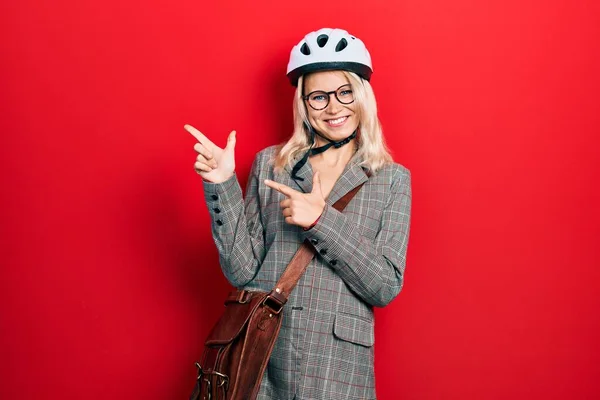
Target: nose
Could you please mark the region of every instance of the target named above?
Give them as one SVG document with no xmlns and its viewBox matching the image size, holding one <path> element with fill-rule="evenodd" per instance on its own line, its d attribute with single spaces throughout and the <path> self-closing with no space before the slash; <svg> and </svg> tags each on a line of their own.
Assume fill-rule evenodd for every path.
<svg viewBox="0 0 600 400">
<path fill-rule="evenodd" d="M 329 103 L 325 110 L 328 113 L 333 115 L 336 114 L 342 109 L 343 105 L 338 101 L 337 97 L 333 94 L 329 94 Z"/>
</svg>

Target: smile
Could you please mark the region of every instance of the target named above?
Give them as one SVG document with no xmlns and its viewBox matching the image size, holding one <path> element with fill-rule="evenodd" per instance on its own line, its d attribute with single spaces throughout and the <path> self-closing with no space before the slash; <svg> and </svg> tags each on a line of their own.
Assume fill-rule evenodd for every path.
<svg viewBox="0 0 600 400">
<path fill-rule="evenodd" d="M 336 127 L 340 126 L 344 124 L 348 118 L 348 116 L 344 116 L 333 120 L 326 120 L 329 126 Z"/>
</svg>

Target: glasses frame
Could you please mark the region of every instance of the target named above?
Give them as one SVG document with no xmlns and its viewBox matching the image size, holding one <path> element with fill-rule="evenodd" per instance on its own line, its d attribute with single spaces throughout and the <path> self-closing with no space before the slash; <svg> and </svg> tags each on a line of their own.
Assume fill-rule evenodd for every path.
<svg viewBox="0 0 600 400">
<path fill-rule="evenodd" d="M 338 92 L 343 88 L 347 86 L 352 92 L 352 84 L 345 84 L 333 91 L 326 92 L 322 90 L 317 90 L 309 93 L 309 94 L 302 96 L 303 100 L 307 101 L 308 105 L 315 111 L 320 111 L 326 109 L 330 103 L 331 99 L 331 95 L 334 94 L 336 99 L 339 103 L 343 105 L 347 105 L 352 104 L 355 100 L 354 95 L 352 101 L 346 103 L 340 100 L 338 96 Z M 311 103 L 309 99 L 311 95 L 316 93 L 321 93 L 327 96 L 327 101 L 325 105 L 321 108 L 315 108 Z"/>
</svg>

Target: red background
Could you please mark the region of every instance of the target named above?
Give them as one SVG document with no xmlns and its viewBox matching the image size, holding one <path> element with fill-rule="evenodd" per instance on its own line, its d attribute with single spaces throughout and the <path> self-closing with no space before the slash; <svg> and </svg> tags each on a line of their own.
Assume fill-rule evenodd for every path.
<svg viewBox="0 0 600 400">
<path fill-rule="evenodd" d="M 104 1 L 4 1 L 0 7 L 0 111 L 1 153 L 0 399 L 175 399 L 187 397 L 194 380 L 194 362 L 201 352 L 204 337 L 219 314 L 228 285 L 220 273 L 199 177 L 193 172 L 194 140 L 182 127 L 188 122 L 223 145 L 230 130 L 238 130 L 237 163 L 243 185 L 255 152 L 290 135 L 293 90 L 286 81 L 285 70 L 290 49 L 306 33 L 324 26 L 345 28 L 365 41 L 372 53 L 375 70 L 372 82 L 377 95 L 384 131 L 397 161 L 411 169 L 413 178 L 413 213 L 405 289 L 389 307 L 376 311 L 376 374 L 379 399 L 584 399 L 600 397 L 600 298 L 600 203 L 599 178 L 600 7 L 598 1 L 443 0 L 290 2 Z"/>
</svg>

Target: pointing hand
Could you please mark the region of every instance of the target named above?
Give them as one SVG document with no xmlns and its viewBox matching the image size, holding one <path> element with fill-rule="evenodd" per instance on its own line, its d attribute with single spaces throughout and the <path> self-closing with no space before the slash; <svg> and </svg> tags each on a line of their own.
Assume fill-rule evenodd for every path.
<svg viewBox="0 0 600 400">
<path fill-rule="evenodd" d="M 214 183 L 222 183 L 231 177 L 235 170 L 234 150 L 236 141 L 236 132 L 232 131 L 229 136 L 225 148 L 221 148 L 217 146 L 202 133 L 190 125 L 185 124 L 184 128 L 198 140 L 194 147 L 198 154 L 194 167 L 197 173 L 205 180 Z"/>
<path fill-rule="evenodd" d="M 282 211 L 286 223 L 299 226 L 303 228 L 308 228 L 319 218 L 323 211 L 326 204 L 321 188 L 319 172 L 314 173 L 313 182 L 313 188 L 311 193 L 306 193 L 300 192 L 282 184 L 269 180 L 265 180 L 265 184 L 269 187 L 287 196 L 280 204 Z"/>
</svg>

